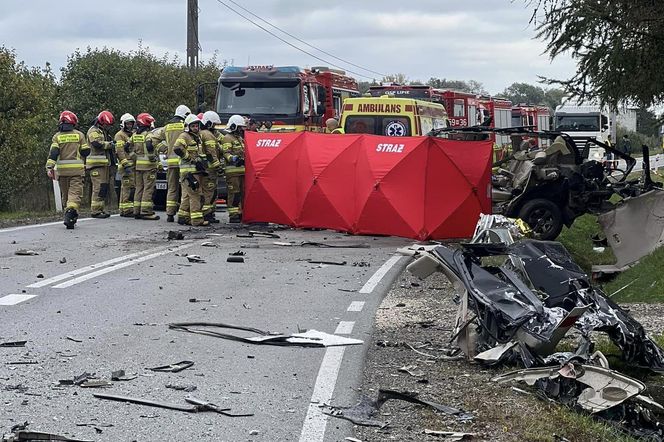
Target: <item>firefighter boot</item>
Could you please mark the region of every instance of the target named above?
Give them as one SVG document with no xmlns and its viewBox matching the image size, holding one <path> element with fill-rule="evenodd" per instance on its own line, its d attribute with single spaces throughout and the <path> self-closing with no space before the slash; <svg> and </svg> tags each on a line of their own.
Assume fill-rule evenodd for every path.
<svg viewBox="0 0 664 442">
<path fill-rule="evenodd" d="M 74 229 L 74 228 L 78 215 L 75 209 L 71 208 L 69 208 L 65 211 L 64 218 L 64 225 L 65 225 L 67 229 Z"/>
<path fill-rule="evenodd" d="M 174 215 L 167 215 L 167 220 L 165 221 L 170 222 L 174 222 L 174 220 L 175 222 Z"/>
<path fill-rule="evenodd" d="M 101 213 L 92 214 L 91 217 L 94 218 L 104 219 L 110 217 L 110 214 L 105 212 L 99 212 Z"/>
<path fill-rule="evenodd" d="M 229 223 L 241 223 L 241 215 L 236 213 L 236 214 L 229 215 Z"/>
<path fill-rule="evenodd" d="M 210 224 L 215 223 L 219 223 L 220 221 L 215 217 L 214 213 L 211 213 L 204 215 L 204 220 L 208 221 Z"/>
<path fill-rule="evenodd" d="M 154 214 L 144 215 L 140 215 L 140 219 L 147 220 L 159 220 L 160 218 L 159 216 L 153 213 Z"/>
</svg>

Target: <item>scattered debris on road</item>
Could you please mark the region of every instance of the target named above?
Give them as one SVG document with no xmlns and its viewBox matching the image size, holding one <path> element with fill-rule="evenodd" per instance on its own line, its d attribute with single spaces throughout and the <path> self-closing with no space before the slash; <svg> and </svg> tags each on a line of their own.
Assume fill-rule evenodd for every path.
<svg viewBox="0 0 664 442">
<path fill-rule="evenodd" d="M 229 256 L 245 256 L 246 254 L 246 252 L 242 251 L 239 250 L 239 251 L 229 253 Z"/>
<path fill-rule="evenodd" d="M 23 430 L 18 430 L 3 436 L 2 442 L 24 442 L 47 441 L 72 442 L 95 442 L 90 440 L 76 439 L 72 439 L 64 436 L 51 433 Z"/>
<path fill-rule="evenodd" d="M 205 299 L 189 298 L 189 302 L 192 303 L 210 302 L 211 302 L 211 299 Z"/>
<path fill-rule="evenodd" d="M 207 241 L 209 242 L 204 242 L 200 244 L 203 247 L 208 247 L 215 248 L 218 246 L 215 243 L 211 242 Z"/>
<path fill-rule="evenodd" d="M 250 344 L 286 346 L 317 347 L 339 346 L 346 345 L 359 345 L 364 342 L 361 340 L 343 337 L 314 330 L 287 335 L 285 334 L 275 334 L 258 329 L 221 323 L 201 322 L 185 322 L 183 323 L 172 323 L 168 325 L 170 329 L 220 338 Z M 240 330 L 255 333 L 255 336 L 245 337 L 217 331 L 209 328 Z"/>
<path fill-rule="evenodd" d="M 370 267 L 371 265 L 371 264 L 365 261 L 355 261 L 357 262 L 353 262 L 352 265 L 354 267 Z"/>
<path fill-rule="evenodd" d="M 176 373 L 184 370 L 194 365 L 193 361 L 186 361 L 180 361 L 180 362 L 168 365 L 160 366 L 152 368 L 148 369 L 152 371 L 163 372 L 171 372 Z"/>
<path fill-rule="evenodd" d="M 83 341 L 81 339 L 75 338 L 71 336 L 66 336 L 66 339 L 77 343 L 82 343 Z"/>
<path fill-rule="evenodd" d="M 229 256 L 226 261 L 232 263 L 244 263 L 245 261 L 243 256 L 238 256 L 232 255 L 234 256 Z"/>
<path fill-rule="evenodd" d="M 182 405 L 144 399 L 125 396 L 102 394 L 93 394 L 95 398 L 131 403 L 173 410 L 193 413 L 207 411 L 215 412 L 230 417 L 246 417 L 253 416 L 253 414 L 237 414 L 229 413 L 230 409 L 228 408 L 221 408 L 214 404 L 196 399 L 197 398 L 188 397 L 184 400 L 193 405 Z"/>
<path fill-rule="evenodd" d="M 243 234 L 237 234 L 236 236 L 240 238 L 241 238 L 263 237 L 267 238 L 280 239 L 280 235 L 277 234 L 272 232 L 266 231 L 259 231 L 251 230 L 247 232 L 249 233 Z"/>
<path fill-rule="evenodd" d="M 32 256 L 39 255 L 39 253 L 33 250 L 25 249 L 17 249 L 14 254 L 20 256 Z"/>
<path fill-rule="evenodd" d="M 311 264 L 328 265 L 344 266 L 348 263 L 345 261 L 341 261 L 321 260 L 311 260 L 306 261 Z"/>
<path fill-rule="evenodd" d="M 59 261 L 59 263 L 63 264 L 67 262 L 67 259 L 64 257 L 62 257 Z"/>
<path fill-rule="evenodd" d="M 454 442 L 458 441 L 469 440 L 476 436 L 472 433 L 441 431 L 426 429 L 422 432 L 427 435 L 439 436 L 443 437 L 447 441 Z"/>
<path fill-rule="evenodd" d="M 129 375 L 126 374 L 125 370 L 115 370 L 117 371 L 112 371 L 111 376 L 111 380 L 114 381 L 129 381 L 137 378 L 138 376 L 137 374 Z"/>
<path fill-rule="evenodd" d="M 355 406 L 349 407 L 343 407 L 328 405 L 322 406 L 322 412 L 327 415 L 348 420 L 357 425 L 385 428 L 389 423 L 376 418 L 381 407 L 389 400 L 400 400 L 428 407 L 454 417 L 460 421 L 469 421 L 473 419 L 473 415 L 462 410 L 428 401 L 417 398 L 417 393 L 413 392 L 402 392 L 384 389 L 380 389 L 376 401 L 362 394 L 359 401 Z"/>
<path fill-rule="evenodd" d="M 0 348 L 10 348 L 21 347 L 25 347 L 27 341 L 7 341 L 9 342 L 4 342 L 0 343 Z"/>
<path fill-rule="evenodd" d="M 169 240 L 182 240 L 184 239 L 184 235 L 182 232 L 178 231 L 168 231 L 167 238 Z"/>
<path fill-rule="evenodd" d="M 333 248 L 370 248 L 369 244 L 359 243 L 341 243 L 343 242 L 335 243 L 330 243 L 316 242 L 306 241 L 301 243 L 300 242 L 300 246 L 305 247 Z"/>
<path fill-rule="evenodd" d="M 170 384 L 166 384 L 165 387 L 171 389 L 177 390 L 179 391 L 192 392 L 196 390 L 198 386 L 192 385 L 182 385 Z"/>
<path fill-rule="evenodd" d="M 189 262 L 196 263 L 204 263 L 207 262 L 203 259 L 202 259 L 200 255 L 186 255 L 186 259 L 187 258 Z"/>
</svg>

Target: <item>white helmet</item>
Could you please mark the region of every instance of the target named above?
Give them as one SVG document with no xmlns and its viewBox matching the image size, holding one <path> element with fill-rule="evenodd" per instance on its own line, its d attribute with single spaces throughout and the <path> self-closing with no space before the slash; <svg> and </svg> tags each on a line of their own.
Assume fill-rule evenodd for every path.
<svg viewBox="0 0 664 442">
<path fill-rule="evenodd" d="M 130 113 L 126 113 L 122 115 L 120 119 L 120 125 L 122 129 L 126 129 L 125 125 L 127 122 L 131 122 L 135 123 L 136 121 L 133 115 L 129 114 Z"/>
<path fill-rule="evenodd" d="M 188 116 L 191 112 L 190 108 L 185 105 L 181 105 L 177 106 L 174 115 L 184 119 Z"/>
<path fill-rule="evenodd" d="M 236 131 L 238 127 L 246 127 L 246 120 L 240 115 L 232 115 L 229 119 L 227 125 L 228 130 L 232 131 L 230 132 Z"/>
<path fill-rule="evenodd" d="M 216 112 L 212 111 L 206 111 L 203 115 L 202 121 L 203 125 L 208 126 L 208 123 L 212 123 L 212 125 L 217 124 L 221 124 L 221 121 L 219 116 Z"/>
<path fill-rule="evenodd" d="M 199 125 L 202 123 L 200 119 L 194 114 L 191 114 L 187 115 L 184 121 L 185 127 L 185 131 L 189 131 L 189 128 L 191 124 L 195 123 L 199 123 Z"/>
</svg>

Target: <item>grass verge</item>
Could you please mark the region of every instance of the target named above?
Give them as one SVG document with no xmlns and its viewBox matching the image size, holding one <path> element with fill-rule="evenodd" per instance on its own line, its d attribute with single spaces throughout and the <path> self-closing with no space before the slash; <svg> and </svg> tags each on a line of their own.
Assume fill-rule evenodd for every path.
<svg viewBox="0 0 664 442">
<path fill-rule="evenodd" d="M 50 211 L 39 212 L 17 211 L 15 212 L 0 212 L 0 221 L 19 221 L 29 219 L 34 219 L 49 218 L 54 216 L 56 212 Z"/>
</svg>

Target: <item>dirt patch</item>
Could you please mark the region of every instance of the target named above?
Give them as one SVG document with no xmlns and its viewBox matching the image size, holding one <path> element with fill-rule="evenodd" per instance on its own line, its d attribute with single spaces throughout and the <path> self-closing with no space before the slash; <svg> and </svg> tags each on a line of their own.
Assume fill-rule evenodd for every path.
<svg viewBox="0 0 664 442">
<path fill-rule="evenodd" d="M 390 440 L 407 441 L 427 441 L 446 440 L 442 437 L 424 434 L 424 429 L 474 433 L 474 440 L 509 441 L 557 441 L 566 439 L 573 441 L 632 440 L 624 437 L 614 428 L 555 404 L 539 400 L 532 394 L 490 382 L 492 377 L 511 368 L 487 369 L 466 360 L 441 360 L 446 354 L 457 308 L 452 287 L 442 274 L 435 274 L 423 282 L 405 272 L 396 282 L 377 312 L 373 339 L 368 353 L 361 393 L 375 398 L 379 388 L 417 391 L 420 398 L 461 409 L 474 414 L 474 421 L 463 423 L 450 416 L 419 406 L 400 401 L 388 401 L 381 409 L 379 419 L 390 422 L 385 429 L 356 426 L 356 437 L 365 442 L 374 442 Z M 641 304 L 628 306 L 637 319 L 643 321 L 649 332 L 661 331 L 664 321 L 664 308 Z M 410 371 L 421 376 L 413 376 L 398 369 L 410 365 Z"/>
</svg>

